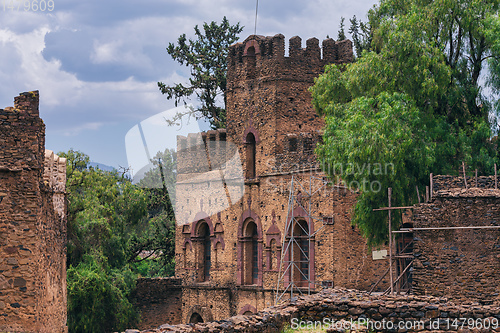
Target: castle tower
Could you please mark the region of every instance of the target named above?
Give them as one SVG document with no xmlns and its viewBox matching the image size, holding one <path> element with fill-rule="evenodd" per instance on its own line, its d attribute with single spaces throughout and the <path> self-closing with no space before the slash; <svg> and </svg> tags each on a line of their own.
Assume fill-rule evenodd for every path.
<svg viewBox="0 0 500 333">
<path fill-rule="evenodd" d="M 321 49 L 317 38 L 309 38 L 306 43 L 306 48 L 302 48 L 300 37 L 296 36 L 289 39 L 289 56 L 285 57 L 285 40 L 283 35 L 279 34 L 272 37 L 251 35 L 243 42 L 232 46 L 228 59 L 227 90 L 227 129 L 228 139 L 241 147 L 243 153 L 243 145 L 251 145 L 252 136 L 260 148 L 255 153 L 255 172 L 256 176 L 268 173 L 284 172 L 292 168 L 306 168 L 315 162 L 312 152 L 320 136 L 319 130 L 323 127 L 324 123 L 316 113 L 311 102 L 311 95 L 308 89 L 314 84 L 314 79 L 322 73 L 326 64 L 333 63 L 345 63 L 353 61 L 352 44 L 349 40 L 337 42 L 331 39 L 323 40 Z M 244 167 L 248 171 L 254 166 Z"/>
</svg>

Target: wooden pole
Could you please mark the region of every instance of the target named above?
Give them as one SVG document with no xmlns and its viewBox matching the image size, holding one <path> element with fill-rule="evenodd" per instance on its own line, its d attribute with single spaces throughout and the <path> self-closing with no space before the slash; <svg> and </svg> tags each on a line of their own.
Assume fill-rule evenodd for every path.
<svg viewBox="0 0 500 333">
<path fill-rule="evenodd" d="M 430 177 L 430 188 L 429 193 L 430 191 L 430 196 L 429 196 L 432 201 L 433 191 L 433 175 L 431 172 Z"/>
<path fill-rule="evenodd" d="M 426 194 L 425 201 L 427 202 L 431 201 L 429 199 L 429 186 L 426 186 Z"/>
<path fill-rule="evenodd" d="M 392 268 L 393 255 L 392 250 L 393 252 L 392 245 L 392 231 L 391 210 L 388 211 L 389 225 L 389 256 L 390 264 L 389 262 L 390 274 L 390 288 L 391 294 L 392 296 L 394 291 L 393 289 L 394 285 L 393 284 L 393 266 Z M 389 203 L 388 207 L 390 208 L 391 206 L 391 202 L 392 188 L 388 187 L 388 201 Z"/>
<path fill-rule="evenodd" d="M 495 189 L 497 189 L 497 166 L 495 162 L 494 166 L 495 172 Z"/>
<path fill-rule="evenodd" d="M 421 203 L 421 198 L 420 198 L 418 186 L 416 186 L 416 190 L 419 204 Z"/>
<path fill-rule="evenodd" d="M 467 188 L 467 183 L 465 170 L 465 166 L 464 162 L 462 162 L 463 172 L 465 187 L 466 190 Z"/>
<path fill-rule="evenodd" d="M 477 188 L 478 187 L 477 172 L 477 168 L 475 171 L 475 187 Z"/>
</svg>

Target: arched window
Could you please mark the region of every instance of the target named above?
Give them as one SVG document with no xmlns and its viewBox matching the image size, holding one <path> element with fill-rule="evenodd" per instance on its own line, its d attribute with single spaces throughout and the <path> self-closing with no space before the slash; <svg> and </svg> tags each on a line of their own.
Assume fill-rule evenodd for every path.
<svg viewBox="0 0 500 333">
<path fill-rule="evenodd" d="M 255 166 L 256 144 L 256 142 L 255 137 L 253 133 L 249 132 L 246 137 L 246 178 L 251 179 L 255 178 L 256 173 Z"/>
<path fill-rule="evenodd" d="M 249 285 L 254 284 L 258 284 L 259 267 L 258 262 L 258 237 L 257 226 L 254 221 L 250 220 L 246 224 L 244 231 L 244 238 L 242 239 L 243 245 L 243 256 L 244 260 L 243 263 L 243 284 Z"/>
<path fill-rule="evenodd" d="M 252 46 L 247 49 L 246 53 L 247 69 L 247 78 L 250 79 L 254 79 L 256 75 L 256 54 L 255 47 Z"/>
<path fill-rule="evenodd" d="M 197 235 L 199 242 L 199 254 L 200 252 L 199 261 L 199 265 L 198 280 L 201 282 L 210 280 L 211 256 L 211 250 L 210 229 L 207 223 L 203 221 L 203 222 L 199 224 Z"/>
<path fill-rule="evenodd" d="M 300 220 L 294 224 L 293 233 L 295 241 L 293 244 L 293 278 L 294 282 L 297 286 L 301 286 L 306 287 L 309 280 L 309 266 L 310 262 L 309 239 L 309 229 L 306 221 Z"/>
</svg>

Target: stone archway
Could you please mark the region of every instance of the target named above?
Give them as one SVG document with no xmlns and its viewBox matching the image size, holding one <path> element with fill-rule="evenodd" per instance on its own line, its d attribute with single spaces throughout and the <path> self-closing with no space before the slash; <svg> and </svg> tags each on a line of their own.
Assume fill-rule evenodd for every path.
<svg viewBox="0 0 500 333">
<path fill-rule="evenodd" d="M 199 313 L 195 312 L 190 316 L 189 323 L 193 323 L 194 324 L 198 323 L 202 323 L 204 322 L 202 317 Z"/>
<path fill-rule="evenodd" d="M 211 311 L 209 308 L 200 306 L 201 305 L 196 305 L 191 307 L 189 311 L 187 312 L 184 323 L 196 323 L 209 322 L 213 321 L 213 316 Z"/>
</svg>

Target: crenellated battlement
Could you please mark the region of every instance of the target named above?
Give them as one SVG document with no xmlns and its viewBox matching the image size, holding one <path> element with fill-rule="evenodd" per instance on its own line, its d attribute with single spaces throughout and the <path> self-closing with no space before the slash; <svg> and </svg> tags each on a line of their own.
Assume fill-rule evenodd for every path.
<svg viewBox="0 0 500 333">
<path fill-rule="evenodd" d="M 305 73 L 310 74 L 310 81 L 321 72 L 326 64 L 333 63 L 345 63 L 352 62 L 353 58 L 352 41 L 346 40 L 337 42 L 330 38 L 323 40 L 320 48 L 318 38 L 309 38 L 306 42 L 306 47 L 302 48 L 302 39 L 296 36 L 289 39 L 289 56 L 285 56 L 285 37 L 281 34 L 271 36 L 250 35 L 244 42 L 231 46 L 228 58 L 228 89 L 232 88 L 236 83 L 245 80 L 258 78 L 263 79 L 277 76 L 282 78 L 286 76 L 297 77 Z"/>
<path fill-rule="evenodd" d="M 31 91 L 29 92 L 25 92 L 18 94 L 20 95 L 14 98 L 14 109 L 21 111 L 24 111 L 33 116 L 39 116 L 39 91 Z"/>
<path fill-rule="evenodd" d="M 187 136 L 177 135 L 177 169 L 179 174 L 194 173 L 202 173 L 223 167 L 222 162 L 225 158 L 226 150 L 226 129 L 217 129 L 199 133 L 191 133 Z"/>
<path fill-rule="evenodd" d="M 57 155 L 52 151 L 45 149 L 44 169 L 44 173 L 43 178 L 46 185 L 52 190 L 58 192 L 65 192 L 66 176 L 66 158 L 62 158 Z"/>
</svg>

